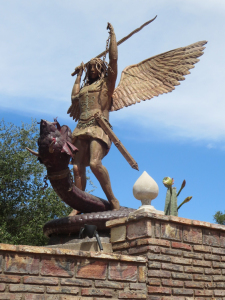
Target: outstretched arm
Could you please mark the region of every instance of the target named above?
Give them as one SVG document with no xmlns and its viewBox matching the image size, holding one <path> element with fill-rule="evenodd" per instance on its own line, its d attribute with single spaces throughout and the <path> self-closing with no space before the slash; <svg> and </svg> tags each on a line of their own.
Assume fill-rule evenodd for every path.
<svg viewBox="0 0 225 300">
<path fill-rule="evenodd" d="M 79 74 L 78 72 L 77 77 L 76 79 L 72 90 L 71 98 L 72 102 L 76 97 L 80 90 L 80 84 L 81 78 L 83 71 L 83 63 L 81 63 L 81 65 L 75 69 L 76 72 L 76 69 L 79 69 Z"/>
<path fill-rule="evenodd" d="M 117 67 L 118 53 L 117 48 L 116 35 L 115 35 L 113 26 L 109 23 L 108 24 L 107 29 L 109 29 L 110 36 L 109 55 L 109 59 L 108 78 L 108 84 L 109 92 L 112 96 L 113 91 L 114 91 L 117 75 Z"/>
</svg>

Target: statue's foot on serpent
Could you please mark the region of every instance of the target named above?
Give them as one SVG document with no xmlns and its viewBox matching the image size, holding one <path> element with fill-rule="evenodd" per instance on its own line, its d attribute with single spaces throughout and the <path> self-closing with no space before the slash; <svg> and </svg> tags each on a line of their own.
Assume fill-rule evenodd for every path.
<svg viewBox="0 0 225 300">
<path fill-rule="evenodd" d="M 119 210 L 120 209 L 120 205 L 118 200 L 115 198 L 111 200 L 109 200 L 111 207 L 112 210 Z"/>
<path fill-rule="evenodd" d="M 71 213 L 68 215 L 69 217 L 74 216 L 78 214 L 80 214 L 80 212 L 74 209 L 73 209 Z"/>
</svg>

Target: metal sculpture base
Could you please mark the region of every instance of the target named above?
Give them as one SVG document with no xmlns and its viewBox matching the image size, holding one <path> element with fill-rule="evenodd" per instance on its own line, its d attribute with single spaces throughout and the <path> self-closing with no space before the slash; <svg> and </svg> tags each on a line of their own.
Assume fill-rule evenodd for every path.
<svg viewBox="0 0 225 300">
<path fill-rule="evenodd" d="M 97 226 L 97 230 L 103 247 L 103 252 L 112 252 L 112 248 L 110 242 L 110 232 L 108 228 L 106 228 L 105 224 L 107 221 L 119 218 L 128 217 L 131 212 L 135 211 L 135 209 L 124 207 L 120 207 L 120 209 L 116 211 L 108 211 L 82 214 L 63 218 L 50 221 L 45 224 L 43 229 L 44 233 L 49 239 L 48 247 L 59 248 L 88 251 L 100 251 L 95 237 L 93 238 L 89 238 L 79 239 L 79 234 L 80 230 L 85 224 Z"/>
</svg>

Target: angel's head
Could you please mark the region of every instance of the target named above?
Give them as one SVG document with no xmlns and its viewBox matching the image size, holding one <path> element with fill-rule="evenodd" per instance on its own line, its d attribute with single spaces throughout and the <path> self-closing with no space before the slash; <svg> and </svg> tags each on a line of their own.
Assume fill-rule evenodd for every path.
<svg viewBox="0 0 225 300">
<path fill-rule="evenodd" d="M 89 85 L 88 84 L 97 80 L 103 78 L 107 76 L 107 73 L 108 67 L 106 62 L 98 58 L 92 58 L 86 65 L 86 74 L 84 79 L 85 83 L 85 85 Z"/>
</svg>

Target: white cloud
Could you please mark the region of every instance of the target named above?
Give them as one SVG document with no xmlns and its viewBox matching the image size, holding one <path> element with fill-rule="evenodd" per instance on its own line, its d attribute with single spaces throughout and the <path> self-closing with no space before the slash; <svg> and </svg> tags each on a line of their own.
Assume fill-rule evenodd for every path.
<svg viewBox="0 0 225 300">
<path fill-rule="evenodd" d="M 55 114 L 64 116 L 70 101 L 70 95 L 74 79 L 70 75 L 76 65 L 82 61 L 86 61 L 103 50 L 108 35 L 105 29 L 107 20 L 113 23 L 118 39 L 124 36 L 158 13 L 158 18 L 146 28 L 119 47 L 119 73 L 127 66 L 154 55 L 160 53 L 201 40 L 207 39 L 209 43 L 201 60 L 192 71 L 174 92 L 134 106 L 112 114 L 112 119 L 120 123 L 122 119 L 128 122 L 132 117 L 132 123 L 144 130 L 167 131 L 171 137 L 187 138 L 193 140 L 207 140 L 209 145 L 225 140 L 224 130 L 225 126 L 224 116 L 225 106 L 223 87 L 225 82 L 223 66 L 225 43 L 223 37 L 225 6 L 225 1 L 215 0 L 196 1 L 192 0 L 184 1 L 173 0 L 169 2 L 165 0 L 155 2 L 149 1 L 93 1 L 41 1 L 22 1 L 8 0 L 1 4 L 0 19 L 0 106 L 10 109 L 16 107 L 20 110 L 33 111 L 34 108 L 41 112 L 51 111 Z"/>
</svg>

